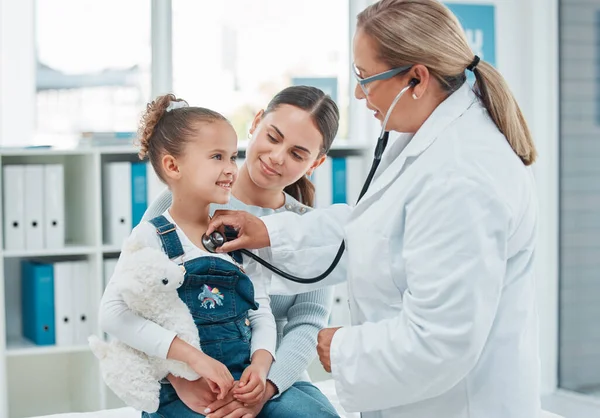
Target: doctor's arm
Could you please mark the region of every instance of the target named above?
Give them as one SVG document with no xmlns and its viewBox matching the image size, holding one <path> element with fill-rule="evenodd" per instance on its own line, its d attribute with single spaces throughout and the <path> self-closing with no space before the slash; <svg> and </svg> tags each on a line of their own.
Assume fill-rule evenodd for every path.
<svg viewBox="0 0 600 418">
<path fill-rule="evenodd" d="M 239 231 L 238 238 L 225 244 L 220 251 L 227 252 L 241 248 L 256 249 L 270 246 L 269 262 L 284 271 L 302 278 L 312 278 L 324 272 L 334 260 L 344 236 L 344 228 L 350 217 L 353 208 L 347 205 L 337 204 L 326 208 L 313 210 L 303 215 L 290 212 L 283 212 L 258 218 L 246 212 L 236 211 L 216 211 L 207 233 L 224 225 L 232 226 Z M 296 294 L 310 291 L 336 284 L 346 280 L 346 251 L 336 267 L 323 281 L 312 284 L 295 283 L 273 274 L 269 294 Z"/>
<path fill-rule="evenodd" d="M 402 296 L 403 310 L 396 317 L 359 326 L 339 329 L 333 337 L 330 354 L 333 375 L 342 405 L 349 411 L 365 411 L 389 408 L 418 402 L 443 394 L 457 384 L 474 368 L 480 357 L 494 320 L 501 295 L 506 266 L 509 213 L 504 204 L 477 183 L 468 179 L 455 178 L 434 183 L 406 206 L 404 242 L 402 253 L 396 256 L 404 258 L 408 287 Z"/>
</svg>

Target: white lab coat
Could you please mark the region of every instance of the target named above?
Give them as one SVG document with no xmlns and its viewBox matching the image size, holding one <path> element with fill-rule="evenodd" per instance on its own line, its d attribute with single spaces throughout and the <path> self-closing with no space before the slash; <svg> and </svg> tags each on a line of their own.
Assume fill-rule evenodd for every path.
<svg viewBox="0 0 600 418">
<path fill-rule="evenodd" d="M 341 404 L 348 411 L 361 411 L 366 418 L 536 418 L 540 412 L 537 319 L 534 290 L 534 255 L 537 209 L 532 172 L 517 157 L 466 83 L 442 103 L 406 145 L 406 136 L 390 144 L 372 186 L 356 208 L 338 205 L 301 216 L 286 213 L 263 218 L 270 233 L 272 261 L 279 267 L 307 278 L 320 273 L 330 264 L 343 236 L 348 249 L 339 269 L 347 269 L 352 326 L 337 330 L 331 346 L 332 372 Z M 295 293 L 330 284 L 342 277 L 339 271 L 328 280 L 315 285 L 297 284 L 273 277 L 271 293 Z"/>
</svg>

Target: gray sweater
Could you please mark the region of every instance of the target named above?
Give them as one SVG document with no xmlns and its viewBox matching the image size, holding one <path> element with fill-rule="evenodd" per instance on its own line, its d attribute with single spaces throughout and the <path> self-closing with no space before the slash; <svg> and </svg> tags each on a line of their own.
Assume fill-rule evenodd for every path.
<svg viewBox="0 0 600 418">
<path fill-rule="evenodd" d="M 276 360 L 272 366 L 268 378 L 278 388 L 280 395 L 299 380 L 308 380 L 307 368 L 316 356 L 317 335 L 319 330 L 327 326 L 333 299 L 333 288 L 327 288 L 291 296 L 271 295 L 271 308 L 277 324 L 277 341 Z M 243 210 L 260 217 L 283 211 L 293 211 L 300 214 L 306 213 L 310 209 L 302 204 L 292 197 L 286 194 L 286 201 L 284 206 L 276 210 L 247 205 L 233 197 L 227 205 L 211 205 L 211 214 L 218 209 Z M 172 205 L 172 194 L 166 189 L 150 206 L 144 215 L 144 219 L 150 219 L 163 213 Z"/>
</svg>

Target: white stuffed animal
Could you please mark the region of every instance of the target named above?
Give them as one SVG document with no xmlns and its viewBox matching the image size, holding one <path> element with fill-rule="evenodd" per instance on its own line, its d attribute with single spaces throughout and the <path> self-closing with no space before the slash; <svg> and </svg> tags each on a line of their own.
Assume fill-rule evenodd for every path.
<svg viewBox="0 0 600 418">
<path fill-rule="evenodd" d="M 170 260 L 164 252 L 158 249 L 144 246 L 130 237 L 124 244 L 118 264 L 111 285 L 117 286 L 124 300 L 133 312 L 162 326 L 177 333 L 178 337 L 200 350 L 198 331 L 188 308 L 178 295 L 177 290 L 184 282 L 184 269 Z M 115 339 L 107 343 L 95 336 L 90 336 L 89 343 L 94 354 L 100 361 L 100 369 L 105 383 L 116 395 L 128 405 L 141 411 L 156 412 L 159 406 L 160 380 L 170 374 L 192 381 L 198 379 L 199 375 L 185 363 L 178 361 L 151 357 Z"/>
</svg>

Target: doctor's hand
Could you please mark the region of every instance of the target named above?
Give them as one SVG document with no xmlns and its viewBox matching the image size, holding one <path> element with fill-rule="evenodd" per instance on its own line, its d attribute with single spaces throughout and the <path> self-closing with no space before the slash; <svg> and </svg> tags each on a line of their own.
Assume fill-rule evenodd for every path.
<svg viewBox="0 0 600 418">
<path fill-rule="evenodd" d="M 335 334 L 341 327 L 335 328 L 326 328 L 321 330 L 318 335 L 317 348 L 317 352 L 319 356 L 320 361 L 326 371 L 330 373 L 331 371 L 331 360 L 330 355 L 331 343 L 333 338 Z"/>
<path fill-rule="evenodd" d="M 216 210 L 206 232 L 207 235 L 226 226 L 232 227 L 238 232 L 238 236 L 235 240 L 229 241 L 216 251 L 220 253 L 226 253 L 240 249 L 257 249 L 270 246 L 270 240 L 267 229 L 263 221 L 259 218 L 244 211 Z"/>
</svg>

